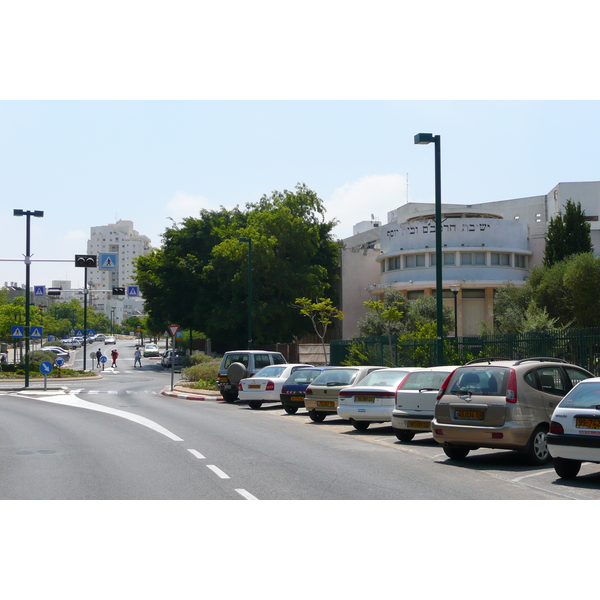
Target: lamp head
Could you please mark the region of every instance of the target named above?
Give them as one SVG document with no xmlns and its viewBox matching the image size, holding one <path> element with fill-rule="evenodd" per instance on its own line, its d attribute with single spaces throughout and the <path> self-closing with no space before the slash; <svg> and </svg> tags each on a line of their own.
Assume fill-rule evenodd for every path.
<svg viewBox="0 0 600 600">
<path fill-rule="evenodd" d="M 434 142 L 434 138 L 433 134 L 429 133 L 419 133 L 414 136 L 414 143 L 423 145 L 428 144 Z"/>
</svg>

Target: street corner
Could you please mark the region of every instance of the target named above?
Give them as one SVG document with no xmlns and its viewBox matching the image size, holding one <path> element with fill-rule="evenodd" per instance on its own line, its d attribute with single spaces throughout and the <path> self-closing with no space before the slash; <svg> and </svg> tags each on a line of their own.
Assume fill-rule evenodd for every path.
<svg viewBox="0 0 600 600">
<path fill-rule="evenodd" d="M 202 390 L 200 390 L 196 393 L 192 390 L 188 388 L 183 388 L 175 386 L 173 390 L 168 387 L 163 388 L 161 395 L 169 397 L 173 397 L 181 399 L 197 401 L 225 401 L 218 393 L 213 394 Z"/>
</svg>

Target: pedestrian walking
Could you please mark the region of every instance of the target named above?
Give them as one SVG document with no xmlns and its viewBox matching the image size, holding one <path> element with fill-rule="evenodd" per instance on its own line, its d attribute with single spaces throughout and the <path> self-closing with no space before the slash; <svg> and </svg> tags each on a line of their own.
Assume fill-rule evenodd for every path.
<svg viewBox="0 0 600 600">
<path fill-rule="evenodd" d="M 134 363 L 134 368 L 136 368 L 136 364 L 139 363 L 140 368 L 142 368 L 141 361 L 141 351 L 139 347 L 140 346 L 136 346 L 134 357 L 135 358 Z"/>
<path fill-rule="evenodd" d="M 114 348 L 111 352 L 112 364 L 112 368 L 116 367 L 116 363 L 118 356 L 118 351 L 115 349 Z"/>
<path fill-rule="evenodd" d="M 101 349 L 99 348 L 96 353 L 97 365 L 98 368 L 100 368 L 101 364 L 101 358 L 103 355 Z"/>
</svg>

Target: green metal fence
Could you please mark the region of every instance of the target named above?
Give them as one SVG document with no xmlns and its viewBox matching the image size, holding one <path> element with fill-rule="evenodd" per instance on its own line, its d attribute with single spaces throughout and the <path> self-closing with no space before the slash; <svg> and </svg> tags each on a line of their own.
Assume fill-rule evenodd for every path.
<svg viewBox="0 0 600 600">
<path fill-rule="evenodd" d="M 506 335 L 492 335 L 458 338 L 446 338 L 444 344 L 444 363 L 449 364 L 461 364 L 477 357 L 494 357 L 512 359 L 519 359 L 529 357 L 556 357 L 581 366 L 595 374 L 600 375 L 600 327 L 574 330 L 549 330 L 544 332 Z M 388 337 L 378 337 L 356 338 L 352 340 L 338 340 L 330 342 L 331 357 L 330 361 L 332 365 L 340 365 L 351 358 L 365 363 L 389 366 L 433 366 L 435 358 L 435 339 L 423 339 L 398 342 L 397 338 L 393 337 L 391 348 Z"/>
</svg>

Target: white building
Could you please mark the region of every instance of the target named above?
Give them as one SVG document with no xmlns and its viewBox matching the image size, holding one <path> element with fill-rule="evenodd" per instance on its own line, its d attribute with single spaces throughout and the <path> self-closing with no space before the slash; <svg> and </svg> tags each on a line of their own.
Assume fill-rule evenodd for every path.
<svg viewBox="0 0 600 600">
<path fill-rule="evenodd" d="M 88 287 L 91 291 L 90 300 L 95 309 L 103 311 L 108 317 L 114 319 L 114 323 L 119 323 L 132 314 L 143 312 L 143 300 L 130 298 L 123 296 L 113 296 L 112 287 L 126 287 L 134 284 L 134 259 L 141 255 L 149 253 L 151 249 L 150 240 L 147 236 L 141 235 L 133 229 L 133 222 L 128 220 L 119 220 L 114 224 L 91 228 L 91 237 L 87 244 L 87 253 L 97 255 L 99 269 L 88 269 Z"/>
<path fill-rule="evenodd" d="M 457 308 L 457 328 L 459 337 L 480 334 L 482 323 L 492 328 L 494 291 L 508 282 L 518 286 L 523 284 L 531 268 L 542 263 L 545 249 L 545 237 L 550 220 L 564 210 L 567 200 L 580 203 L 591 226 L 591 236 L 595 253 L 600 255 L 600 182 L 579 182 L 575 183 L 560 183 L 546 195 L 470 205 L 442 204 L 442 228 L 443 294 L 444 302 Z M 344 241 L 341 260 L 342 285 L 343 338 L 348 339 L 358 333 L 357 321 L 366 314 L 364 300 L 381 297 L 388 288 L 400 291 L 410 299 L 435 294 L 436 267 L 435 204 L 408 203 L 388 213 L 388 224 L 356 232 Z"/>
</svg>

